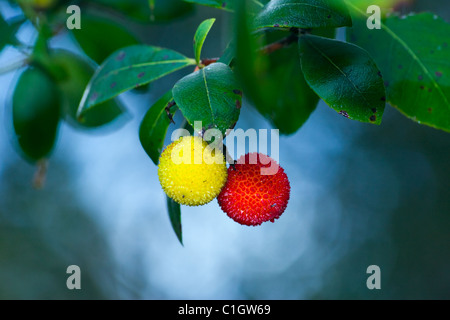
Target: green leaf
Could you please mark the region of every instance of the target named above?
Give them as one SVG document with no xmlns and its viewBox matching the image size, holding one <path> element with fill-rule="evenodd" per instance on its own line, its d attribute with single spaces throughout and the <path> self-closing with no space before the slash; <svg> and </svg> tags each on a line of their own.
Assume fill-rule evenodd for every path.
<svg viewBox="0 0 450 320">
<path fill-rule="evenodd" d="M 59 98 L 59 94 L 55 85 L 50 77 L 38 68 L 28 68 L 20 76 L 13 94 L 12 117 L 16 139 L 25 158 L 33 162 L 38 161 L 48 156 L 51 152 L 55 144 L 59 123 L 60 111 Z"/>
<path fill-rule="evenodd" d="M 352 0 L 349 4 L 347 0 L 343 0 L 345 1 L 350 10 L 350 7 L 355 7 L 359 8 L 365 12 L 366 12 L 368 7 L 374 5 L 378 6 L 381 10 L 381 14 L 384 15 L 388 13 L 392 13 L 397 5 L 401 4 L 402 0 Z"/>
<path fill-rule="evenodd" d="M 166 196 L 167 202 L 168 211 L 171 224 L 176 235 L 181 244 L 183 245 L 182 236 L 181 212 L 180 204 L 179 204 L 170 198 Z"/>
<path fill-rule="evenodd" d="M 190 65 L 195 65 L 195 60 L 186 57 L 172 50 L 143 45 L 136 45 L 121 49 L 112 54 L 99 68 L 91 80 L 84 94 L 78 110 L 78 116 L 82 115 L 88 110 L 96 105 L 106 101 L 126 91 L 146 84 Z"/>
<path fill-rule="evenodd" d="M 333 27 L 352 26 L 351 18 L 345 5 L 343 2 L 334 0 L 271 0 L 257 16 L 255 22 L 255 28 L 259 29 L 262 28 L 308 28 Z"/>
<path fill-rule="evenodd" d="M 182 0 L 153 0 L 154 4 L 150 7 L 151 15 L 151 21 L 158 22 L 163 22 L 167 21 L 184 16 L 191 12 L 193 8 L 192 4 L 187 3 Z"/>
<path fill-rule="evenodd" d="M 222 55 L 218 61 L 227 65 L 231 66 L 235 56 L 236 52 L 236 43 L 235 39 L 232 39 L 227 46 Z"/>
<path fill-rule="evenodd" d="M 82 29 L 75 29 L 71 31 L 85 53 L 98 64 L 100 64 L 112 53 L 121 48 L 139 43 L 135 36 L 129 32 L 122 26 L 111 20 L 87 14 L 82 14 Z"/>
<path fill-rule="evenodd" d="M 429 13 L 424 13 L 405 17 L 391 16 L 382 20 L 382 30 L 369 30 L 365 27 L 366 21 L 366 13 L 355 11 L 355 27 L 348 31 L 348 39 L 369 51 L 381 70 L 386 87 L 388 102 L 406 116 L 419 123 L 450 132 L 450 25 L 440 18 Z"/>
<path fill-rule="evenodd" d="M 8 24 L 7 23 L 0 14 L 0 51 L 2 51 L 6 44 L 7 45 L 9 43 L 11 35 L 10 30 L 11 30 Z"/>
<path fill-rule="evenodd" d="M 212 18 L 204 21 L 200 24 L 195 34 L 194 39 L 194 48 L 195 58 L 198 66 L 200 64 L 201 54 L 202 48 L 205 40 L 216 19 Z"/>
<path fill-rule="evenodd" d="M 186 2 L 198 4 L 206 6 L 208 6 L 221 9 L 228 11 L 233 11 L 234 9 L 234 0 L 187 0 L 183 0 Z"/>
<path fill-rule="evenodd" d="M 147 112 L 140 126 L 139 134 L 141 145 L 154 163 L 156 165 L 158 165 L 164 142 L 167 131 L 170 124 L 170 120 L 165 109 L 173 99 L 172 91 L 170 90 L 159 99 Z M 175 109 L 171 107 L 171 113 L 175 114 Z"/>
<path fill-rule="evenodd" d="M 51 62 L 64 71 L 64 77 L 58 80 L 57 84 L 60 91 L 62 110 L 64 119 L 72 126 L 76 128 L 92 128 L 101 126 L 111 122 L 123 113 L 123 107 L 115 100 L 110 100 L 103 103 L 85 113 L 81 120 L 76 117 L 78 106 L 81 100 L 84 90 L 95 71 L 95 67 L 78 56 L 70 52 L 62 50 L 58 50 L 51 53 Z"/>
<path fill-rule="evenodd" d="M 173 94 L 176 104 L 182 112 L 187 121 L 193 126 L 195 121 L 202 121 L 202 129 L 218 128 L 225 135 L 226 130 L 234 126 L 239 117 L 242 100 L 242 91 L 239 86 L 231 69 L 226 65 L 222 63 L 214 63 L 206 67 L 179 80 L 173 88 Z"/>
<path fill-rule="evenodd" d="M 286 37 L 286 32 L 273 29 L 268 30 L 264 33 L 258 33 L 259 38 L 255 37 L 250 30 L 244 3 L 242 8 L 237 9 L 236 42 L 237 56 L 235 68 L 246 97 L 263 116 L 270 121 L 273 126 L 279 129 L 281 134 L 291 134 L 295 132 L 304 124 L 316 107 L 319 100 L 318 96 L 313 92 L 305 81 L 298 56 L 297 36 L 293 34 Z M 288 47 L 279 49 L 268 54 L 257 49 L 273 43 L 278 43 L 281 38 L 291 43 Z M 327 30 L 329 36 L 334 36 L 334 30 Z"/>
<path fill-rule="evenodd" d="M 15 18 L 12 21 L 6 22 L 0 13 L 0 52 L 2 51 L 5 46 L 9 44 L 13 45 L 17 45 L 18 43 L 16 36 L 15 36 L 18 30 L 23 24 L 26 20 L 27 21 L 25 17 Z"/>
<path fill-rule="evenodd" d="M 226 11 L 232 12 L 236 10 L 237 5 L 236 1 L 243 1 L 241 0 L 184 0 L 184 1 L 197 4 L 211 7 L 225 10 Z M 268 0 L 250 0 L 250 2 L 252 6 L 249 8 L 251 12 L 255 12 L 256 10 L 260 10 Z"/>
<path fill-rule="evenodd" d="M 181 0 L 154 0 L 150 1 L 142 0 L 93 0 L 93 1 L 113 9 L 133 19 L 144 22 L 162 22 L 183 16 L 191 12 L 193 7 L 192 5 Z"/>
<path fill-rule="evenodd" d="M 373 60 L 366 51 L 354 45 L 321 37 L 304 35 L 299 40 L 299 45 L 301 57 L 301 64 L 306 80 L 312 89 L 331 107 L 344 116 L 351 119 L 380 125 L 385 106 L 386 96 L 381 74 Z"/>
</svg>

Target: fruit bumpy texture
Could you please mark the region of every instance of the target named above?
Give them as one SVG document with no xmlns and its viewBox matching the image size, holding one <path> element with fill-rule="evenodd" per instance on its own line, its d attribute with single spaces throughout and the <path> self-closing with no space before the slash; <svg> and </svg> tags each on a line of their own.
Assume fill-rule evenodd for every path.
<svg viewBox="0 0 450 320">
<path fill-rule="evenodd" d="M 158 174 L 160 183 L 165 193 L 172 199 L 180 204 L 191 206 L 198 206 L 208 203 L 218 196 L 227 179 L 227 169 L 225 160 L 223 154 L 217 155 L 214 152 L 201 137 L 182 137 L 169 145 L 161 154 L 158 169 Z M 218 164 L 214 158 L 223 160 Z M 190 151 L 190 156 L 184 153 Z"/>
<path fill-rule="evenodd" d="M 231 218 L 235 221 L 243 225 L 256 226 L 268 221 L 273 222 L 280 217 L 285 210 L 290 196 L 290 184 L 287 176 L 282 168 L 271 158 L 262 154 L 250 153 L 240 158 L 234 168 L 231 165 L 228 170 L 228 180 L 218 197 L 218 202 L 223 211 Z M 275 165 L 275 174 L 271 175 L 261 175 L 261 169 L 270 167 Z M 251 164 L 249 160 L 256 157 L 256 164 Z"/>
</svg>

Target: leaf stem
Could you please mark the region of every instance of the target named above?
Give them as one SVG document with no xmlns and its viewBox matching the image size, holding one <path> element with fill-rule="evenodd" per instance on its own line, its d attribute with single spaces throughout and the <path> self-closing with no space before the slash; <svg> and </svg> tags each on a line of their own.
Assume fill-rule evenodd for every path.
<svg viewBox="0 0 450 320">
<path fill-rule="evenodd" d="M 218 61 L 221 58 L 211 58 L 209 59 L 202 59 L 201 62 L 202 65 L 207 66 Z"/>
<path fill-rule="evenodd" d="M 176 105 L 175 101 L 173 100 L 169 102 L 165 108 L 165 109 L 167 116 L 169 119 L 171 123 L 175 124 L 174 120 L 173 119 L 173 115 L 171 113 L 170 109 L 174 106 Z"/>
<path fill-rule="evenodd" d="M 290 34 L 290 35 L 275 42 L 265 46 L 259 49 L 260 52 L 264 54 L 270 54 L 276 51 L 289 46 L 298 40 L 298 35 L 292 34 Z"/>
<path fill-rule="evenodd" d="M 43 188 L 45 184 L 47 174 L 48 170 L 48 161 L 47 159 L 43 159 L 37 162 L 36 171 L 34 175 L 33 182 L 33 187 L 38 190 Z"/>
</svg>

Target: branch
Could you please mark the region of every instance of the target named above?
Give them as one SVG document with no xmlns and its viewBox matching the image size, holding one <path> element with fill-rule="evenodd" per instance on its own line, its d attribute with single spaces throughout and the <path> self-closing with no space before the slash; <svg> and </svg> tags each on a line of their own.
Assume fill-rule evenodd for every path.
<svg viewBox="0 0 450 320">
<path fill-rule="evenodd" d="M 290 31 L 290 35 L 275 42 L 271 44 L 265 46 L 258 50 L 262 53 L 265 54 L 270 54 L 280 49 L 285 48 L 289 46 L 293 43 L 297 42 L 300 36 L 305 34 L 309 34 L 311 31 L 311 29 L 303 29 L 291 28 Z"/>
<path fill-rule="evenodd" d="M 33 187 L 38 190 L 43 188 L 45 184 L 48 168 L 48 160 L 44 159 L 38 161 L 35 174 L 34 173 L 33 183 Z"/>
<path fill-rule="evenodd" d="M 169 103 L 165 108 L 165 109 L 167 116 L 169 119 L 171 123 L 175 124 L 174 119 L 173 121 L 173 117 L 170 111 L 171 108 L 176 105 L 175 101 L 174 100 L 170 102 Z"/>
</svg>

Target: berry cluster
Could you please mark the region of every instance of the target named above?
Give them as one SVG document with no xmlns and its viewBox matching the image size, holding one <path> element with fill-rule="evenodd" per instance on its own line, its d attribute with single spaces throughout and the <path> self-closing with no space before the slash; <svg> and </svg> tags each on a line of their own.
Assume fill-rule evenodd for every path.
<svg viewBox="0 0 450 320">
<path fill-rule="evenodd" d="M 223 153 L 219 158 L 224 160 L 218 162 L 213 150 L 199 137 L 181 137 L 180 139 L 172 143 L 162 152 L 158 169 L 158 174 L 161 185 L 166 194 L 175 201 L 181 204 L 191 206 L 203 205 L 210 202 L 217 197 L 219 205 L 226 214 L 235 221 L 243 225 L 256 226 L 264 222 L 277 220 L 285 210 L 290 196 L 290 186 L 288 178 L 283 169 L 271 158 L 265 155 L 257 153 L 251 153 L 241 157 L 236 164 L 232 165 L 227 169 Z M 268 167 L 272 169 L 269 175 L 263 171 Z M 175 159 L 183 159 L 182 163 Z"/>
</svg>

